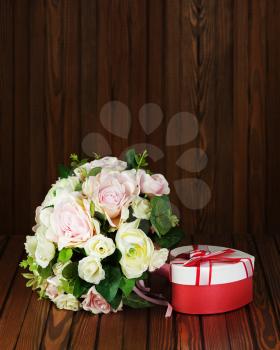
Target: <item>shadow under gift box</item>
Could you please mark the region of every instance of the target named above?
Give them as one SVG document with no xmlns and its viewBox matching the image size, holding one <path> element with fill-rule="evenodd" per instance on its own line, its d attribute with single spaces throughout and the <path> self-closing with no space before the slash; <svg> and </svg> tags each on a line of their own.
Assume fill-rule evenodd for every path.
<svg viewBox="0 0 280 350">
<path fill-rule="evenodd" d="M 241 251 L 217 246 L 212 246 L 198 245 L 196 246 L 184 246 L 171 250 L 170 255 L 170 264 L 166 264 L 160 269 L 159 273 L 170 279 L 172 286 L 172 306 L 175 311 L 190 314 L 212 314 L 221 313 L 239 308 L 251 302 L 253 298 L 253 283 L 254 257 Z M 188 265 L 191 257 L 194 264 Z"/>
</svg>

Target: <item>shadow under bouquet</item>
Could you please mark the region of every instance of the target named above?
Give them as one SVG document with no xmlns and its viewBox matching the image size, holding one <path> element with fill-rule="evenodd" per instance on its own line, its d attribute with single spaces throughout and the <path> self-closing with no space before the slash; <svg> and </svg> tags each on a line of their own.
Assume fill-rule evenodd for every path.
<svg viewBox="0 0 280 350">
<path fill-rule="evenodd" d="M 27 257 L 19 265 L 29 271 L 22 275 L 28 279 L 27 286 L 38 291 L 40 298 L 49 298 L 58 308 L 76 311 L 82 308 L 95 314 L 120 311 L 124 305 L 136 308 L 152 306 L 153 298 L 149 297 L 144 282 L 148 277 L 148 273 L 157 270 L 166 262 L 170 248 L 179 242 L 183 234 L 178 227 L 178 219 L 172 212 L 168 195 L 170 191 L 168 183 L 162 174 L 153 174 L 148 170 L 147 153 L 138 154 L 132 149 L 126 153 L 126 162 L 113 157 L 96 157 L 91 162 L 87 159 L 80 161 L 75 154 L 71 155 L 71 168 L 59 167 L 59 178 L 49 191 L 41 205 L 36 210 L 36 224 L 33 228 L 35 235 L 27 236 L 25 246 Z M 164 305 L 164 301 L 156 303 Z"/>
</svg>

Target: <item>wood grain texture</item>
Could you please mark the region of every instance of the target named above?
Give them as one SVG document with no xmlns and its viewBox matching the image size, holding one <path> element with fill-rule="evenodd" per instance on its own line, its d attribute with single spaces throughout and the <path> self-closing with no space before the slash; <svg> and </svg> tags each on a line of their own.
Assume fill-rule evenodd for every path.
<svg viewBox="0 0 280 350">
<path fill-rule="evenodd" d="M 124 317 L 124 313 L 118 313 L 114 314 L 110 314 L 101 316 L 97 348 L 104 350 L 113 348 L 117 350 L 122 349 L 124 336 L 123 331 Z"/>
<path fill-rule="evenodd" d="M 234 2 L 233 15 L 233 165 L 234 163 L 233 172 L 233 232 L 237 234 L 246 234 L 248 231 L 248 188 L 247 184 L 248 180 L 248 125 L 249 105 L 248 96 L 249 76 L 248 67 L 249 69 L 248 54 L 248 33 L 249 29 L 248 18 L 248 0 L 238 0 Z"/>
<path fill-rule="evenodd" d="M 148 310 L 144 309 L 143 310 L 127 309 L 126 314 L 124 320 L 124 328 L 123 332 L 124 336 L 123 345 L 123 349 L 127 350 L 132 349 L 138 350 L 142 350 L 146 349 L 146 342 L 143 341 L 143 338 L 146 339 L 148 338 L 149 329 L 148 324 L 149 326 L 148 314 Z"/>
<path fill-rule="evenodd" d="M 13 215 L 14 227 L 14 231 L 25 235 L 29 232 L 31 226 L 30 215 L 30 150 L 30 130 L 29 123 L 30 105 L 29 101 L 30 91 L 29 78 L 30 74 L 29 65 L 29 22 L 30 18 L 29 5 L 28 1 L 14 1 L 14 92 L 14 128 L 13 177 L 14 181 L 13 185 L 14 189 L 10 196 L 13 196 L 14 208 Z"/>
<path fill-rule="evenodd" d="M 41 342 L 40 348 L 45 349 L 52 349 L 57 350 L 66 348 L 70 338 L 70 332 L 73 316 L 73 312 L 66 310 L 60 310 L 55 307 L 57 306 L 52 305 L 49 314 L 46 326 Z"/>
<path fill-rule="evenodd" d="M 94 130 L 96 131 L 100 131 L 100 122 L 97 113 L 97 90 L 98 86 L 97 81 L 97 22 L 98 18 L 97 9 L 97 2 L 90 0 L 83 0 L 81 3 L 80 33 L 81 47 L 80 68 L 81 66 L 81 89 L 80 93 L 81 99 L 80 101 L 81 105 L 81 141 L 86 135 Z"/>
<path fill-rule="evenodd" d="M 177 333 L 177 349 L 187 350 L 189 349 L 198 350 L 202 349 L 203 340 L 203 336 L 201 333 L 200 320 L 198 316 L 192 315 L 176 314 Z"/>
<path fill-rule="evenodd" d="M 222 235 L 226 232 L 231 232 L 233 224 L 233 189 L 232 185 L 233 181 L 233 144 L 232 131 L 233 127 L 232 108 L 232 83 L 233 79 L 232 64 L 232 6 L 232 1 L 228 0 L 218 0 L 216 4 L 216 10 L 215 14 L 218 21 L 215 22 L 215 51 L 216 55 L 215 62 L 216 71 L 215 72 L 216 94 L 216 129 L 215 140 L 216 144 L 215 165 L 215 187 L 216 202 L 215 206 L 216 216 L 216 234 Z"/>
<path fill-rule="evenodd" d="M 275 145 L 278 143 L 278 131 L 280 130 L 279 111 L 280 105 L 279 100 L 273 92 L 277 90 L 280 83 L 280 71 L 277 69 L 280 57 L 280 48 L 278 44 L 280 32 L 280 23 L 279 19 L 280 13 L 280 4 L 278 0 L 269 2 L 269 7 L 267 4 L 266 23 L 267 53 L 266 88 L 266 115 L 268 116 L 266 126 L 267 148 L 266 156 L 267 172 L 267 229 L 269 233 L 279 235 L 279 219 L 277 209 L 278 195 L 275 194 L 280 192 L 280 185 L 279 181 L 280 169 L 280 156 L 276 149 Z"/>
<path fill-rule="evenodd" d="M 25 315 L 26 311 L 31 295 L 32 291 L 30 288 L 26 288 L 25 283 L 26 283 L 25 279 L 21 275 L 22 270 L 18 270 L 14 281 L 8 297 L 5 300 L 5 307 L 2 312 L 1 316 L 0 325 L 0 345 L 1 349 L 14 349 L 18 338 Z"/>
<path fill-rule="evenodd" d="M 42 201 L 46 194 L 46 191 L 49 185 L 46 180 L 45 171 L 47 164 L 46 133 L 45 123 L 46 117 L 45 92 L 46 86 L 45 82 L 46 78 L 45 74 L 46 58 L 46 33 L 45 29 L 46 23 L 46 10 L 45 3 L 35 0 L 30 2 L 30 18 L 29 35 L 30 45 L 29 49 L 30 55 L 29 63 L 30 79 L 30 94 L 29 98 L 30 108 L 29 118 L 30 134 L 29 146 L 30 150 L 30 185 L 32 190 L 30 190 L 30 207 L 29 211 L 30 223 L 34 223 L 34 215 L 35 209 Z"/>
<path fill-rule="evenodd" d="M 215 174 L 216 168 L 216 123 L 215 100 L 215 46 L 215 1 L 203 1 L 201 2 L 196 2 L 198 14 L 198 45 L 199 45 L 197 57 L 198 63 L 198 89 L 197 93 L 198 99 L 198 106 L 196 115 L 199 123 L 199 148 L 206 152 L 209 160 L 206 168 L 200 173 L 200 177 L 209 187 L 211 191 L 211 200 L 208 205 L 201 210 L 197 210 L 197 223 L 195 231 L 190 233 L 197 235 L 214 233 L 216 229 L 215 224 L 216 200 Z"/>
<path fill-rule="evenodd" d="M 82 349 L 89 350 L 94 348 L 98 334 L 98 327 L 99 317 L 85 312 L 79 312 L 81 313 L 76 313 L 73 319 L 71 330 L 70 340 L 68 346 L 69 349 L 77 349 L 75 350 Z"/>
<path fill-rule="evenodd" d="M 75 150 L 79 155 L 81 147 L 81 135 L 80 130 L 81 126 L 80 95 L 80 43 L 80 1 L 62 1 L 62 30 L 61 37 L 63 44 L 63 53 L 61 58 L 63 83 L 63 108 L 62 110 L 63 126 L 64 163 L 69 162 L 69 155 Z"/>
<path fill-rule="evenodd" d="M 64 51 L 63 28 L 63 1 L 52 1 L 48 0 L 46 3 L 45 17 L 46 15 L 46 64 L 45 69 L 46 83 L 46 117 L 45 122 L 47 134 L 47 142 L 46 146 L 48 151 L 47 164 L 48 173 L 46 174 L 48 183 L 53 183 L 57 175 L 57 165 L 64 162 L 63 123 L 64 97 L 63 76 L 63 59 Z"/>
<path fill-rule="evenodd" d="M 0 272 L 1 270 L 0 279 L 0 312 L 2 309 L 4 304 L 4 300 L 5 300 L 16 271 L 20 260 L 20 258 L 24 249 L 23 244 L 24 240 L 24 236 L 14 236 L 9 239 L 6 245 L 5 250 L 2 255 L 0 259 Z"/>
<path fill-rule="evenodd" d="M 198 91 L 200 86 L 199 81 L 199 77 L 200 63 L 199 59 L 200 49 L 199 42 L 201 33 L 200 28 L 200 14 L 201 16 L 200 5 L 195 1 L 182 1 L 181 5 L 180 26 L 181 35 L 180 36 L 180 53 L 181 57 L 180 68 L 180 110 L 190 112 L 198 119 L 200 98 Z M 179 209 L 182 214 L 181 219 L 187 235 L 193 235 L 198 228 L 198 216 L 196 211 L 185 208 L 180 204 Z M 199 147 L 199 138 L 195 138 L 195 139 L 184 145 L 179 148 L 181 154 L 191 147 Z M 193 175 L 200 176 L 200 174 L 189 174 L 186 170 L 180 169 L 179 174 L 179 178 L 185 178 L 193 176 Z M 184 191 L 183 187 L 180 191 Z"/>
<path fill-rule="evenodd" d="M 21 329 L 16 343 L 16 349 L 32 349 L 36 350 L 40 347 L 41 341 L 44 331 L 50 308 L 50 302 L 46 300 L 38 300 L 38 296 L 36 293 L 32 293 L 28 306 L 25 313 L 24 320 L 21 325 Z"/>
<path fill-rule="evenodd" d="M 250 3 L 249 14 L 249 61 L 250 65 L 249 74 L 249 127 L 248 144 L 250 157 L 249 158 L 249 172 L 248 176 L 251 181 L 248 181 L 249 191 L 249 213 L 250 233 L 257 235 L 265 234 L 266 214 L 265 200 L 266 198 L 266 151 L 266 120 L 265 116 L 266 96 L 266 76 L 265 72 L 266 62 L 266 2 L 263 0 L 257 0 Z"/>
<path fill-rule="evenodd" d="M 129 104 L 129 91 L 132 86 L 129 86 L 130 68 L 130 44 L 131 46 L 130 37 L 131 30 L 129 27 L 130 23 L 129 16 L 129 0 L 117 0 L 110 3 L 110 43 L 109 50 L 105 53 L 107 57 L 110 57 L 110 86 L 109 84 L 110 93 L 108 102 L 113 101 L 118 101 L 128 106 Z M 116 136 L 111 139 L 111 145 L 113 153 L 119 156 L 127 146 L 127 136 L 123 135 L 125 137 L 120 137 Z M 122 130 L 126 128 L 126 123 L 124 119 L 120 117 L 118 113 L 114 114 L 113 110 L 113 116 L 111 125 L 113 130 Z"/>
<path fill-rule="evenodd" d="M 229 338 L 230 345 L 231 349 L 246 349 L 250 350 L 255 348 L 255 344 L 253 336 L 252 337 L 249 321 L 249 319 L 246 308 L 242 308 L 242 309 L 230 312 L 226 314 L 226 322 Z"/>
<path fill-rule="evenodd" d="M 14 33 L 13 21 L 14 15 L 14 6 L 9 0 L 0 2 L 0 48 L 1 52 L 0 59 L 0 137 L 2 141 L 0 149 L 0 163 L 6 166 L 1 166 L 0 179 L 0 189 L 2 198 L 0 204 L 1 216 L 6 219 L 2 221 L 2 235 L 8 234 L 13 232 L 14 221 L 13 220 L 13 188 L 14 184 L 13 171 L 13 159 L 15 143 L 14 139 L 14 69 L 13 65 L 14 49 L 13 39 Z"/>
<path fill-rule="evenodd" d="M 164 57 L 165 53 L 164 46 L 164 26 L 165 20 L 164 15 L 165 5 L 163 1 L 159 0 L 148 1 L 146 6 L 147 16 L 147 44 L 146 51 L 147 49 L 146 70 L 146 102 L 157 104 L 161 109 L 163 114 L 163 118 L 165 118 L 163 110 L 165 105 L 164 100 L 165 79 L 164 78 Z M 165 143 L 165 134 L 162 130 L 160 126 L 150 134 L 146 136 L 146 141 L 149 143 L 159 147 Z M 163 157 L 155 164 L 157 172 L 164 172 L 165 162 Z M 153 118 L 153 114 L 147 117 L 148 121 Z M 163 120 L 161 124 L 163 124 Z"/>
<path fill-rule="evenodd" d="M 250 253 L 256 257 L 254 276 L 254 301 L 248 306 L 250 326 L 253 339 L 255 339 L 255 343 L 259 345 L 260 348 L 265 349 L 275 349 L 279 344 L 279 327 L 276 315 L 275 315 L 272 301 L 269 295 L 269 286 L 266 280 L 260 256 L 252 239 L 247 239 L 246 237 L 236 236 L 234 240 L 236 248 Z"/>
<path fill-rule="evenodd" d="M 176 331 L 175 329 L 176 325 L 171 318 L 165 318 L 165 309 L 158 307 L 156 307 L 151 310 L 151 314 L 149 326 L 149 338 L 147 339 L 148 343 L 148 348 L 152 350 L 163 349 L 167 350 L 172 349 L 176 346 Z"/>
<path fill-rule="evenodd" d="M 279 261 L 280 255 L 275 244 L 273 237 L 267 237 L 266 239 L 262 239 L 257 241 L 257 249 L 259 253 L 261 263 L 266 275 L 266 281 L 270 290 L 271 295 L 274 302 L 274 310 L 279 321 L 280 319 L 280 286 L 278 282 L 278 277 L 280 272 L 280 268 L 276 261 Z"/>
<path fill-rule="evenodd" d="M 213 316 L 211 315 L 207 316 L 203 316 L 202 321 L 204 340 L 205 348 L 208 350 L 213 349 L 223 350 L 230 349 L 229 337 L 228 332 L 226 327 L 225 316 L 222 314 Z M 217 341 L 218 338 L 218 343 Z"/>
</svg>

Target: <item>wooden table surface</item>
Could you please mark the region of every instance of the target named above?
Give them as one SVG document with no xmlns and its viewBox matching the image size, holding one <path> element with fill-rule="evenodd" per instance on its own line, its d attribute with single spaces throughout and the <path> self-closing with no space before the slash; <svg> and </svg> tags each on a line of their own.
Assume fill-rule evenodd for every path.
<svg viewBox="0 0 280 350">
<path fill-rule="evenodd" d="M 165 308 L 156 307 L 148 310 L 138 310 L 126 309 L 122 312 L 116 314 L 97 316 L 84 312 L 75 313 L 68 311 L 59 310 L 47 300 L 38 301 L 36 293 L 25 287 L 25 281 L 18 266 L 19 261 L 23 254 L 23 236 L 0 237 L 0 341 L 0 350 L 19 349 L 83 349 L 131 349 L 135 350 L 154 349 L 162 350 L 169 349 L 209 349 L 218 350 L 235 349 L 239 350 L 256 349 L 280 349 L 279 331 L 280 311 L 280 287 L 279 278 L 280 274 L 279 253 L 280 241 L 279 237 L 254 238 L 244 237 L 235 238 L 231 245 L 249 252 L 256 256 L 256 265 L 254 283 L 254 302 L 244 308 L 224 314 L 199 317 L 173 313 L 172 318 L 164 319 Z"/>
</svg>

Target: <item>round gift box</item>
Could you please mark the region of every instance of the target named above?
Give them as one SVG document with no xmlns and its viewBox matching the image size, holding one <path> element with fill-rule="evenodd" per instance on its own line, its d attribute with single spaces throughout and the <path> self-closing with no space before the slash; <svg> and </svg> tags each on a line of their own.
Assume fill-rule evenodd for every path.
<svg viewBox="0 0 280 350">
<path fill-rule="evenodd" d="M 254 257 L 241 251 L 236 250 L 228 256 L 232 258 L 240 258 L 245 260 L 234 263 L 216 262 L 212 264 L 211 273 L 211 277 L 209 280 L 209 263 L 201 263 L 199 270 L 201 278 L 197 286 L 197 280 L 198 266 L 185 266 L 182 264 L 172 264 L 172 260 L 181 254 L 189 253 L 194 249 L 193 246 L 185 246 L 171 250 L 170 280 L 172 284 L 172 305 L 173 309 L 179 312 L 191 314 L 212 314 L 221 313 L 239 308 L 251 302 L 253 297 L 253 275 Z M 207 246 L 211 253 L 223 250 L 228 248 L 214 246 Z M 202 250 L 204 246 L 199 246 Z"/>
</svg>

